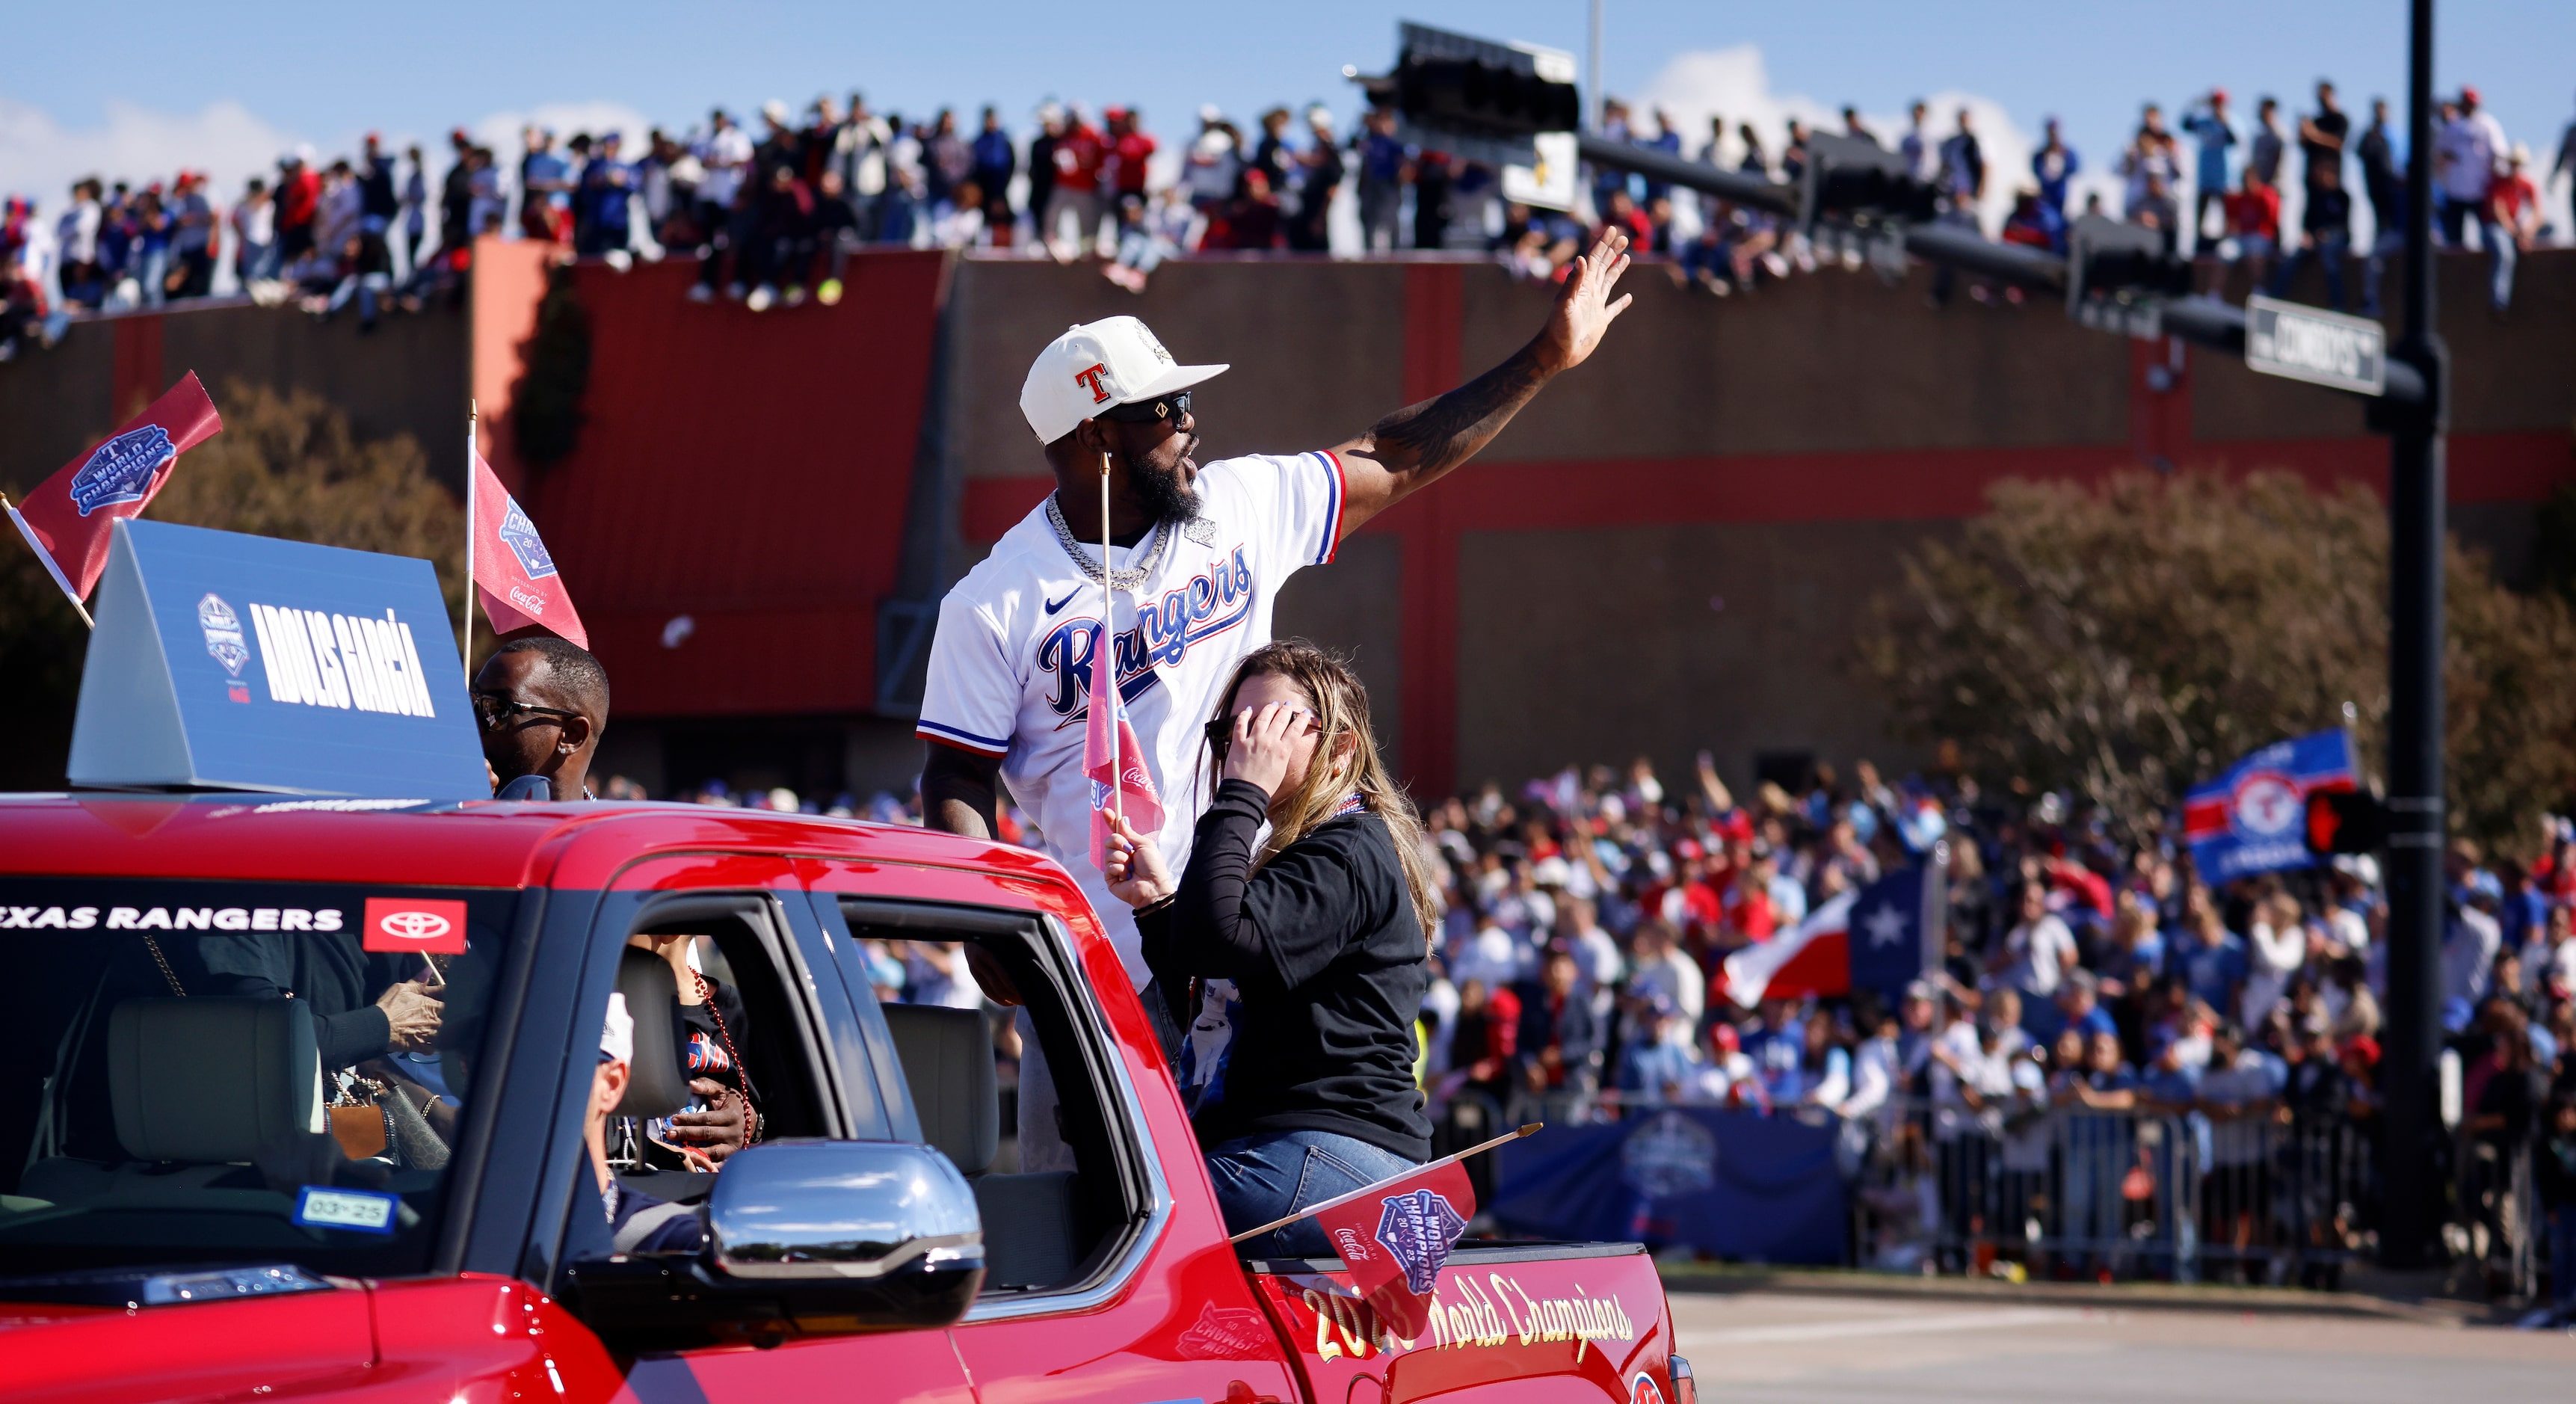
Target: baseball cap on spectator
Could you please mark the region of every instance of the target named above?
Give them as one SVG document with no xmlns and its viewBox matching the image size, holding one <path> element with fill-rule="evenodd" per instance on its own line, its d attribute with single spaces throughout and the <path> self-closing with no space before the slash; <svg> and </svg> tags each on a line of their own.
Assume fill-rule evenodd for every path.
<svg viewBox="0 0 2576 1404">
<path fill-rule="evenodd" d="M 1904 998 L 1908 1001 L 1934 1002 L 1938 997 L 1938 990 L 1929 980 L 1917 979 L 1908 983 L 1904 989 Z"/>
<path fill-rule="evenodd" d="M 790 110 L 782 100 L 773 98 L 764 103 L 761 110 L 763 118 L 771 123 L 783 126 L 787 125 L 791 118 Z"/>
<path fill-rule="evenodd" d="M 2463 102 L 2470 106 L 2477 106 L 2481 104 L 2482 98 L 2479 89 L 2471 85 L 2463 85 L 2460 91 L 2460 96 Z"/>
<path fill-rule="evenodd" d="M 1569 884 L 1572 870 L 1570 865 L 1561 855 L 1551 855 L 1532 864 L 1533 880 L 1537 886 L 1562 888 Z"/>
<path fill-rule="evenodd" d="M 600 1053 L 603 1061 L 632 1062 L 635 1023 L 623 992 L 611 992 L 600 1044 Z"/>
<path fill-rule="evenodd" d="M 1139 318 L 1123 315 L 1073 326 L 1043 349 L 1031 366 L 1019 401 L 1024 414 L 1041 443 L 1052 443 L 1072 432 L 1079 424 L 1112 406 L 1150 401 L 1200 383 L 1228 369 L 1230 364 L 1179 365 Z"/>
<path fill-rule="evenodd" d="M 2371 1035 L 2355 1035 L 2343 1045 L 2342 1053 L 2347 1058 L 2357 1058 L 2365 1067 L 2376 1067 L 2381 1057 L 2381 1046 Z"/>
<path fill-rule="evenodd" d="M 1709 1034 L 1709 1043 L 1716 1052 L 1730 1055 L 1740 1051 L 1741 1037 L 1736 1028 L 1731 1024 L 1720 1022 L 1713 1025 Z"/>
</svg>

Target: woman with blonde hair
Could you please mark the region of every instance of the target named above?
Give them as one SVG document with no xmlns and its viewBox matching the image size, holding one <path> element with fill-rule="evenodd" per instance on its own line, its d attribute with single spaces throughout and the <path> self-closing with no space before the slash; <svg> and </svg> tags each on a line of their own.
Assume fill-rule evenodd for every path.
<svg viewBox="0 0 2576 1404">
<path fill-rule="evenodd" d="M 1172 1014 L 1187 1026 L 1179 1076 L 1230 1232 L 1255 1227 L 1428 1161 L 1431 1133 L 1414 1073 L 1414 1025 L 1428 982 L 1426 958 L 1437 909 L 1416 811 L 1385 769 L 1371 730 L 1365 691 L 1346 665 L 1310 644 L 1291 640 L 1266 645 L 1242 660 L 1208 728 L 1210 803 L 1199 822 L 1185 871 L 1172 875 L 1151 840 L 1117 823 L 1105 872 L 1111 892 L 1135 907 L 1146 959 L 1162 989 L 1188 1002 Z M 1278 1256 L 1326 1256 L 1332 1251 L 1312 1218 L 1247 1244 L 1247 1251 Z"/>
</svg>

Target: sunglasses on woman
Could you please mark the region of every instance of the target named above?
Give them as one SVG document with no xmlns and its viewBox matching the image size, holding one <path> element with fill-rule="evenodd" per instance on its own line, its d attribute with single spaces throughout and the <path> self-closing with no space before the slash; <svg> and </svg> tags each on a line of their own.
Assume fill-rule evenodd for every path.
<svg viewBox="0 0 2576 1404">
<path fill-rule="evenodd" d="M 1206 740 L 1216 753 L 1222 755 L 1230 748 L 1237 716 L 1220 716 L 1207 723 L 1203 730 Z M 1292 715 L 1305 718 L 1308 731 L 1320 731 L 1320 720 L 1315 713 L 1302 709 L 1290 709 Z"/>
</svg>

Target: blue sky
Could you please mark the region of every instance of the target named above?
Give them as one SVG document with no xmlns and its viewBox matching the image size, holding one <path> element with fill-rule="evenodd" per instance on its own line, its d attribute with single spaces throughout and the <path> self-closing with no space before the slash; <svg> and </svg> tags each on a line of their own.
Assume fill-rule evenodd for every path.
<svg viewBox="0 0 2576 1404">
<path fill-rule="evenodd" d="M 1116 5 L 988 0 L 970 4 L 654 3 L 577 8 L 462 0 L 425 8 L 273 3 L 238 9 L 128 0 L 103 12 L 65 4 L 23 5 L 10 21 L 13 52 L 53 60 L 15 65 L 0 99 L 0 188 L 32 189 L 53 205 L 69 164 L 136 176 L 184 163 L 245 171 L 296 139 L 338 151 L 367 128 L 427 139 L 457 124 L 490 127 L 527 111 L 619 113 L 684 126 L 716 101 L 740 107 L 862 86 L 882 111 L 998 102 L 1019 126 L 1042 97 L 1142 103 L 1155 130 L 1181 136 L 1205 101 L 1243 117 L 1272 102 L 1322 98 L 1345 112 L 1356 107 L 1340 65 L 1385 66 L 1397 16 L 1583 52 L 1586 0 L 1411 0 L 1400 6 L 1317 0 L 1281 5 L 1125 0 Z M 2098 169 L 2149 96 L 2175 106 L 2215 82 L 2241 96 L 2273 91 L 2302 105 L 2316 75 L 2333 75 L 2356 105 L 2376 91 L 2403 96 L 2403 0 L 2167 0 L 2148 6 L 1994 0 L 1901 4 L 1854 0 L 1733 3 L 1609 0 L 1605 73 L 1614 94 L 1648 89 L 1682 53 L 1754 46 L 1767 94 L 1716 94 L 1717 107 L 1856 103 L 1889 114 L 1916 95 L 1948 93 L 1998 104 L 2026 132 L 2055 112 Z M 2479 84 L 2510 134 L 2547 157 L 2576 104 L 2576 4 L 2569 0 L 2445 0 L 2437 49 L 2440 85 Z"/>
</svg>

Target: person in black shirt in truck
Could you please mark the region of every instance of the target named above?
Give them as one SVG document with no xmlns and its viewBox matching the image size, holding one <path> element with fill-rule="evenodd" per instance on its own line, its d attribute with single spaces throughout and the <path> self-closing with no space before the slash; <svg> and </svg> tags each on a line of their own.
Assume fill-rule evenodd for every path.
<svg viewBox="0 0 2576 1404">
<path fill-rule="evenodd" d="M 1435 910 L 1418 817 L 1381 762 L 1361 684 L 1345 665 L 1304 641 L 1281 641 L 1257 649 L 1241 662 L 1208 729 L 1214 797 L 1199 822 L 1186 868 L 1175 880 L 1151 841 L 1118 822 L 1105 873 L 1113 893 L 1136 908 L 1146 960 L 1168 998 L 1192 992 L 1174 1020 L 1189 1021 L 1180 1077 L 1229 1231 L 1238 1233 L 1420 1165 L 1430 1158 L 1430 1130 L 1414 1075 L 1414 1022 L 1426 990 L 1428 937 Z M 1323 1230 L 1309 1217 L 1253 1241 L 1245 1251 L 1286 1256 L 1330 1256 Z"/>
</svg>

